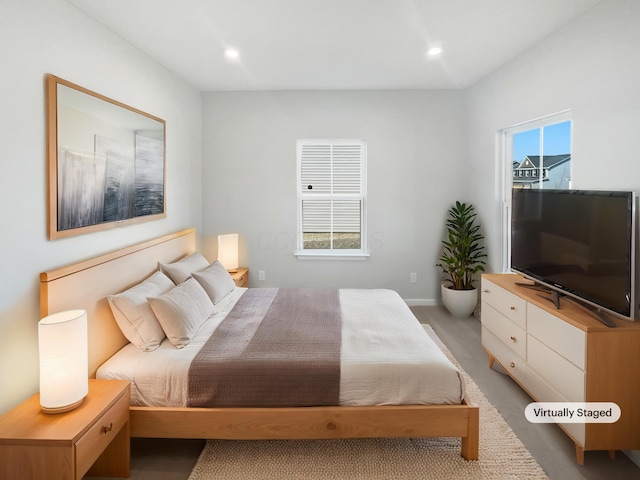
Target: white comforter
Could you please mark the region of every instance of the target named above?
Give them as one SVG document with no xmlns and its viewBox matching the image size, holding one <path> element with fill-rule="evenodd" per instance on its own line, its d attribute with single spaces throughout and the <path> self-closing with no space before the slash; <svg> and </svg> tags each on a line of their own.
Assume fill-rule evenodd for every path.
<svg viewBox="0 0 640 480">
<path fill-rule="evenodd" d="M 428 336 L 406 304 L 395 291 L 382 289 L 341 289 L 339 293 L 342 317 L 340 405 L 452 404 L 460 403 L 464 394 L 464 383 L 459 371 Z M 128 379 L 131 383 L 131 404 L 145 406 L 186 406 L 189 365 L 201 347 L 247 289 L 237 288 L 216 305 L 219 312 L 206 321 L 193 340 L 182 349 L 177 349 L 166 339 L 159 348 L 152 352 L 143 352 L 130 343 L 99 368 L 96 378 L 107 379 Z"/>
</svg>

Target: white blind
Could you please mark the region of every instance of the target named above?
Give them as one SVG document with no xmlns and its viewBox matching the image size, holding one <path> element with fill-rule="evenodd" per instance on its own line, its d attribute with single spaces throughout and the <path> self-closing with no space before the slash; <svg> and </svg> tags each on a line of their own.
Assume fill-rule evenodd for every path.
<svg viewBox="0 0 640 480">
<path fill-rule="evenodd" d="M 305 143 L 301 149 L 301 194 L 360 194 L 362 190 L 362 144 L 336 144 L 338 145 Z"/>
<path fill-rule="evenodd" d="M 302 216 L 303 232 L 331 232 L 331 200 L 303 200 L 302 205 Z"/>
<path fill-rule="evenodd" d="M 360 232 L 361 203 L 360 200 L 350 201 L 337 200 L 333 202 L 333 226 L 335 232 Z"/>
<path fill-rule="evenodd" d="M 337 145 L 333 146 L 332 159 L 333 173 L 332 178 L 333 194 L 361 194 L 362 144 L 356 144 L 354 145 Z"/>
<path fill-rule="evenodd" d="M 360 232 L 361 226 L 361 200 L 349 201 L 337 200 L 333 202 L 329 200 L 303 200 L 302 205 L 302 214 L 303 232 L 340 232 L 344 233 L 348 232 L 353 233 Z"/>
<path fill-rule="evenodd" d="M 298 143 L 299 179 L 299 218 L 300 232 L 303 238 L 330 239 L 329 246 L 309 247 L 311 240 L 307 243 L 307 248 L 336 248 L 336 234 L 358 235 L 358 237 L 340 237 L 340 240 L 351 239 L 356 242 L 360 242 L 363 231 L 364 193 L 364 169 L 365 143 L 361 140 L 305 140 Z"/>
</svg>

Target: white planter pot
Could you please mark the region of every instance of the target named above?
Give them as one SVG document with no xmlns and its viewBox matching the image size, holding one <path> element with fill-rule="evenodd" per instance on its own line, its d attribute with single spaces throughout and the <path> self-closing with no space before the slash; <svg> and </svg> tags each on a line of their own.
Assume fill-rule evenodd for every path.
<svg viewBox="0 0 640 480">
<path fill-rule="evenodd" d="M 441 288 L 443 304 L 452 315 L 456 317 L 469 317 L 474 311 L 477 304 L 477 289 L 467 290 L 455 290 L 447 288 L 447 285 L 442 284 Z"/>
</svg>

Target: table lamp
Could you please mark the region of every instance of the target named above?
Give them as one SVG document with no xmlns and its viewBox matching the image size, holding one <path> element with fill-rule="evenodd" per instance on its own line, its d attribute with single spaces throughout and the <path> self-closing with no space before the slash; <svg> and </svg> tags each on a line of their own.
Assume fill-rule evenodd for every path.
<svg viewBox="0 0 640 480">
<path fill-rule="evenodd" d="M 239 248 L 238 245 L 239 234 L 234 234 L 218 235 L 218 261 L 230 272 L 236 272 L 239 266 L 238 253 Z"/>
<path fill-rule="evenodd" d="M 87 332 L 87 310 L 70 310 L 52 314 L 42 319 L 38 324 L 40 367 L 40 401 L 42 412 L 50 414 L 61 413 L 75 409 L 81 404 L 88 392 L 88 355 Z"/>
</svg>

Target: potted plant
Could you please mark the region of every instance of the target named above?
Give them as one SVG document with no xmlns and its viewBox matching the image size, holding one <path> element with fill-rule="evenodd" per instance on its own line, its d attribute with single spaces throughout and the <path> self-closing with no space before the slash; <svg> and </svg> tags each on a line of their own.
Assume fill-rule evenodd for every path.
<svg viewBox="0 0 640 480">
<path fill-rule="evenodd" d="M 446 277 L 441 287 L 443 303 L 452 315 L 459 317 L 463 317 L 471 315 L 475 309 L 477 302 L 477 291 L 473 285 L 475 274 L 484 271 L 485 257 L 483 241 L 484 237 L 479 231 L 481 226 L 476 223 L 476 213 L 472 205 L 456 201 L 455 205 L 449 209 L 446 224 L 447 238 L 442 241 L 443 252 L 437 264 L 442 270 Z"/>
</svg>

